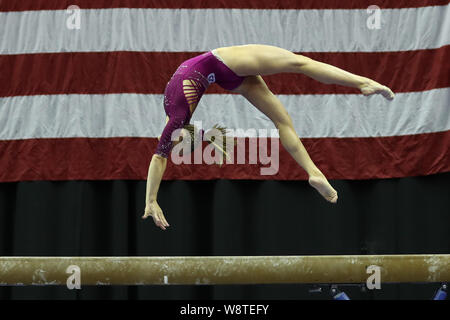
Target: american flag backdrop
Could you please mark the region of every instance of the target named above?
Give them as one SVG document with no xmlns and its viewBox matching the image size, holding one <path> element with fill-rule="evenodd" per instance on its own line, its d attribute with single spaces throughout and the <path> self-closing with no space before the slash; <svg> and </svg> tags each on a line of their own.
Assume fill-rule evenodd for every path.
<svg viewBox="0 0 450 320">
<path fill-rule="evenodd" d="M 331 179 L 367 179 L 414 176 L 450 171 L 450 7 L 448 1 L 436 0 L 385 1 L 291 0 L 228 0 L 150 1 L 116 0 L 0 0 L 0 182 L 36 180 L 77 180 L 146 179 L 148 166 L 164 124 L 163 94 L 166 83 L 182 61 L 217 47 L 254 43 L 274 45 L 373 79 L 390 87 L 397 95 L 391 103 L 380 96 L 363 97 L 356 89 L 322 84 L 302 75 L 283 74 L 264 77 L 269 87 L 285 105 L 304 144 L 316 164 Z M 214 84 L 207 90 L 191 120 L 202 120 L 205 127 L 218 123 L 229 128 L 274 128 L 273 124 L 242 97 L 225 91 Z M 192 165 L 175 165 L 169 161 L 164 179 L 262 179 L 295 180 L 305 179 L 306 175 L 284 149 L 280 147 L 280 169 L 277 175 L 260 176 L 260 164 Z M 76 21 L 76 10 L 66 10 L 73 5 L 79 6 L 79 28 L 71 28 Z M 370 5 L 377 5 L 381 11 L 366 10 Z"/>
</svg>

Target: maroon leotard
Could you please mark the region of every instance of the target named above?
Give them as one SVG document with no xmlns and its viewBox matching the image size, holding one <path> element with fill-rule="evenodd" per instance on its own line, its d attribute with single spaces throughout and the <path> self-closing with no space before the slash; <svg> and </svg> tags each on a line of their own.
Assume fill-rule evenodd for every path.
<svg viewBox="0 0 450 320">
<path fill-rule="evenodd" d="M 164 129 L 157 147 L 156 154 L 168 158 L 172 145 L 171 137 L 173 132 L 178 129 L 189 123 L 191 116 L 189 103 L 198 103 L 201 97 L 209 85 L 215 82 L 223 88 L 228 90 L 232 90 L 238 87 L 244 79 L 244 77 L 238 76 L 210 51 L 203 54 L 187 60 L 181 64 L 171 78 L 166 87 L 164 95 L 164 108 L 169 120 Z M 183 88 L 183 80 L 191 80 L 192 86 L 187 94 Z"/>
</svg>

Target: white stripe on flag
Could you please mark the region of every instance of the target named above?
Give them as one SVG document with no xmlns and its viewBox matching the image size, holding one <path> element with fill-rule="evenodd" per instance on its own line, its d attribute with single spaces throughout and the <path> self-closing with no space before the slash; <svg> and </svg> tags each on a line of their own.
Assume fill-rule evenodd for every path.
<svg viewBox="0 0 450 320">
<path fill-rule="evenodd" d="M 165 116 L 162 101 L 162 95 L 122 94 L 110 94 L 106 95 L 50 95 L 0 98 L 0 140 L 36 138 L 94 137 L 157 137 L 163 129 Z M 441 115 L 448 115 L 448 101 L 450 101 L 450 88 L 429 91 L 397 94 L 393 101 L 388 101 L 379 95 L 368 97 L 354 94 L 334 95 L 278 95 L 292 118 L 296 129 L 300 137 L 371 137 L 403 135 L 436 132 L 450 130 L 450 118 Z M 269 119 L 253 107 L 242 96 L 225 94 L 206 94 L 202 99 L 191 121 L 201 120 L 206 129 L 217 123 L 221 124 L 233 129 L 266 128 L 274 128 Z"/>
<path fill-rule="evenodd" d="M 381 29 L 368 29 L 367 24 L 368 14 L 366 10 L 270 10 L 224 9 L 105 9 L 81 10 L 81 30 L 69 30 L 65 24 L 69 16 L 64 10 L 13 12 L 0 13 L 0 54 L 10 54 L 52 52 L 142 51 L 207 51 L 217 47 L 241 44 L 256 43 L 276 45 L 297 52 L 349 52 L 398 51 L 437 48 L 450 43 L 450 5 L 402 9 L 382 9 L 381 14 Z"/>
</svg>

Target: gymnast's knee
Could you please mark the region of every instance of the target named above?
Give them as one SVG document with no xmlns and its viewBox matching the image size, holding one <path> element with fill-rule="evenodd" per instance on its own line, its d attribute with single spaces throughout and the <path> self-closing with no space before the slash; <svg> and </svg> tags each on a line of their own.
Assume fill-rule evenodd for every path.
<svg viewBox="0 0 450 320">
<path fill-rule="evenodd" d="M 294 54 L 292 59 L 290 61 L 291 68 L 295 69 L 297 71 L 301 70 L 307 66 L 314 62 L 314 60 L 305 56 L 298 54 Z"/>
<path fill-rule="evenodd" d="M 274 123 L 277 128 L 279 132 L 281 142 L 284 148 L 290 153 L 296 152 L 298 150 L 299 146 L 299 140 L 297 135 L 292 125 L 288 123 Z"/>
</svg>

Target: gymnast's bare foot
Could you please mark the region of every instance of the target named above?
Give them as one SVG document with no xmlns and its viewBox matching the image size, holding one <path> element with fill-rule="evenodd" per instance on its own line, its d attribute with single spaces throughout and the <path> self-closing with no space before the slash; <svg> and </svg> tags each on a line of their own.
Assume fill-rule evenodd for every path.
<svg viewBox="0 0 450 320">
<path fill-rule="evenodd" d="M 367 96 L 374 94 L 382 94 L 385 98 L 389 100 L 393 100 L 395 96 L 391 89 L 378 83 L 377 82 L 370 79 L 367 79 L 365 83 L 359 88 L 364 95 Z"/>
<path fill-rule="evenodd" d="M 317 173 L 319 174 L 311 175 L 309 178 L 309 184 L 313 187 L 328 201 L 332 203 L 336 203 L 338 199 L 337 191 L 330 185 L 326 178 L 322 173 Z"/>
</svg>

